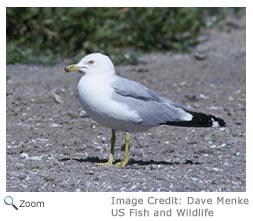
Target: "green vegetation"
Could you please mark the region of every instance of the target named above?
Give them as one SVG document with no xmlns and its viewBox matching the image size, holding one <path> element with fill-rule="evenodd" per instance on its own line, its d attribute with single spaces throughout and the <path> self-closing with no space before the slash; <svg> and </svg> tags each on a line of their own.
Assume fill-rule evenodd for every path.
<svg viewBox="0 0 253 221">
<path fill-rule="evenodd" d="M 223 8 L 7 8 L 7 63 L 53 63 L 66 58 L 79 59 L 88 53 L 95 52 L 100 52 L 111 55 L 117 63 L 136 63 L 137 61 L 134 55 L 139 52 L 164 51 L 171 50 L 180 51 L 187 51 L 198 42 L 198 36 L 203 29 L 224 18 L 228 10 Z"/>
</svg>

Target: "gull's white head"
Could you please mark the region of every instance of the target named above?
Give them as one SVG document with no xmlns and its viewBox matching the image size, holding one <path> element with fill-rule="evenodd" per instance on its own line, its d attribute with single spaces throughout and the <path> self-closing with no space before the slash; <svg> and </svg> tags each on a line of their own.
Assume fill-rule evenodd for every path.
<svg viewBox="0 0 253 221">
<path fill-rule="evenodd" d="M 92 53 L 82 58 L 79 63 L 70 65 L 64 68 L 65 72 L 79 71 L 87 75 L 91 75 L 89 74 L 96 75 L 107 75 L 111 74 L 114 75 L 115 73 L 115 69 L 113 64 L 110 58 L 107 56 L 100 53 Z"/>
</svg>

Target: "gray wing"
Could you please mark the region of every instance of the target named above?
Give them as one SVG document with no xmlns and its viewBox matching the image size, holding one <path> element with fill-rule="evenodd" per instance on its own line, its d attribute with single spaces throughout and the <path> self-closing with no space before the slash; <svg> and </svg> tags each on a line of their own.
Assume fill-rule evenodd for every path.
<svg viewBox="0 0 253 221">
<path fill-rule="evenodd" d="M 155 92 L 149 89 L 137 82 L 123 78 L 119 77 L 118 78 L 113 84 L 112 87 L 114 88 L 115 92 L 122 96 L 131 97 L 142 100 L 147 101 L 160 101 L 161 97 Z"/>
<path fill-rule="evenodd" d="M 123 103 L 128 106 L 131 110 L 136 111 L 142 120 L 141 124 L 153 126 L 157 125 L 162 124 L 169 121 L 173 122 L 174 121 L 179 121 L 186 120 L 187 116 L 189 119 L 189 117 L 183 106 L 176 103 L 161 96 L 155 92 L 136 82 L 124 78 L 118 77 L 116 81 L 113 82 L 111 86 L 113 87 L 115 93 L 113 93 L 112 98 L 118 102 Z"/>
</svg>

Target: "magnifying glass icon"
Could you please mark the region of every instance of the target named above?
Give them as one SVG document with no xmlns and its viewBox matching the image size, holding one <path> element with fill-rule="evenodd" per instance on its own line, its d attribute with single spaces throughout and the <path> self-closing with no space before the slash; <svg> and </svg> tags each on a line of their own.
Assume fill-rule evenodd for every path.
<svg viewBox="0 0 253 221">
<path fill-rule="evenodd" d="M 4 203 L 7 205 L 12 205 L 14 209 L 15 208 L 17 210 L 19 209 L 14 205 L 13 201 L 13 197 L 9 196 L 6 196 L 4 199 Z"/>
</svg>

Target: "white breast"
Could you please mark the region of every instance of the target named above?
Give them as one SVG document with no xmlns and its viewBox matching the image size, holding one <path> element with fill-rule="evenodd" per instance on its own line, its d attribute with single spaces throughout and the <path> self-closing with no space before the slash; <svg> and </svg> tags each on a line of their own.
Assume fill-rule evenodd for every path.
<svg viewBox="0 0 253 221">
<path fill-rule="evenodd" d="M 128 106 L 117 102 L 111 99 L 113 91 L 113 88 L 110 87 L 110 84 L 113 80 L 113 78 L 107 79 L 103 77 L 99 76 L 83 76 L 78 84 L 78 97 L 81 104 L 84 109 L 88 114 L 92 118 L 100 124 L 107 127 L 117 130 L 125 130 L 130 131 L 134 124 L 138 123 L 141 120 L 136 112 L 129 109 Z"/>
</svg>

